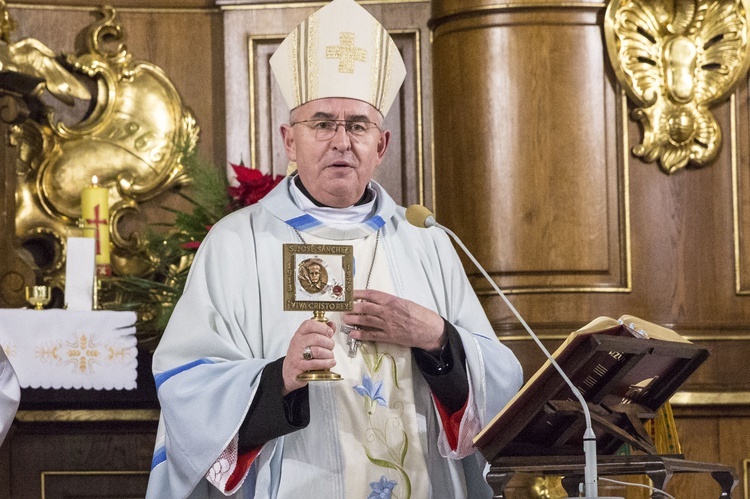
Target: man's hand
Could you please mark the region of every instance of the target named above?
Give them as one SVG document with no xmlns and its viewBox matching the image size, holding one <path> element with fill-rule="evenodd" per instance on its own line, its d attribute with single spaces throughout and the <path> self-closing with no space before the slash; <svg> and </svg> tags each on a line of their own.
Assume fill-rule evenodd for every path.
<svg viewBox="0 0 750 499">
<path fill-rule="evenodd" d="M 283 364 L 282 372 L 284 384 L 283 396 L 306 385 L 307 381 L 298 381 L 297 376 L 305 371 L 314 370 L 329 369 L 335 366 L 333 350 L 335 343 L 332 337 L 334 333 L 334 324 L 330 322 L 326 324 L 311 319 L 303 322 L 297 330 L 291 340 Z M 308 361 L 304 356 L 307 347 L 312 356 Z"/>
<path fill-rule="evenodd" d="M 429 352 L 438 352 L 447 342 L 447 335 L 444 330 L 444 321 L 437 313 L 408 300 L 375 290 L 355 290 L 353 297 L 355 301 L 353 311 L 344 316 L 345 323 L 359 329 L 351 330 L 350 337 L 360 340 L 384 342 L 420 348 Z"/>
</svg>

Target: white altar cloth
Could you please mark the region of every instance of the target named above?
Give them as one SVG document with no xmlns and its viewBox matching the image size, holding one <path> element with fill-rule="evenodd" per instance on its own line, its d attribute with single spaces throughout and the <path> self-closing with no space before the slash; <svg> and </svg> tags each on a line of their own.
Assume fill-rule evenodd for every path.
<svg viewBox="0 0 750 499">
<path fill-rule="evenodd" d="M 124 311 L 81 311 L 57 309 L 45 310 L 17 309 L 0 309 L 0 347 L 4 350 L 16 373 L 21 387 L 29 388 L 78 389 L 136 389 L 137 355 L 135 332 L 136 313 Z"/>
</svg>

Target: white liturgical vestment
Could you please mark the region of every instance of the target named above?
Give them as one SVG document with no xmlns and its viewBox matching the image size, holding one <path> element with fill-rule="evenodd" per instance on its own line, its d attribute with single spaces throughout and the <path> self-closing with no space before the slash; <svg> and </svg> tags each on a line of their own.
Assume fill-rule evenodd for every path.
<svg viewBox="0 0 750 499">
<path fill-rule="evenodd" d="M 14 370 L 1 346 L 0 349 L 0 445 L 2 443 L 9 430 L 16 413 L 20 400 L 20 386 Z"/>
<path fill-rule="evenodd" d="M 416 228 L 407 223 L 403 212 L 376 182 L 371 183 L 377 199 L 372 216 L 363 223 L 340 226 L 323 223 L 297 207 L 290 192 L 291 181 L 288 177 L 259 203 L 230 214 L 215 225 L 198 250 L 185 289 L 154 356 L 154 373 L 162 410 L 147 498 L 204 498 L 228 495 L 205 476 L 220 462 L 234 463 L 237 433 L 252 403 L 264 366 L 286 355 L 289 342 L 297 328 L 312 313 L 283 311 L 282 243 L 354 244 L 355 250 L 355 288 L 361 288 L 372 262 L 374 275 L 370 287 L 389 292 L 435 311 L 457 329 L 465 354 L 470 397 L 459 427 L 457 448 L 451 450 L 428 384 L 411 357 L 410 349 L 394 345 L 363 343 L 356 358 L 347 358 L 344 333 L 335 334 L 337 367 L 345 380 L 309 383 L 310 422 L 307 427 L 267 442 L 238 486 L 231 491 L 232 497 L 265 498 L 327 497 L 340 499 L 378 497 L 409 497 L 408 490 L 413 490 L 413 499 L 481 498 L 493 496 L 483 477 L 487 462 L 471 445 L 472 437 L 500 411 L 522 385 L 521 367 L 512 352 L 499 343 L 447 236 L 441 230 Z M 400 419 L 390 437 L 378 440 L 378 432 L 390 419 L 384 414 L 396 414 Z M 379 238 L 376 262 L 371 261 L 375 237 Z M 397 403 L 390 403 L 397 387 L 403 394 Z M 358 460 L 368 463 L 355 479 Z M 403 461 L 410 470 L 396 470 Z M 352 440 L 359 426 L 361 439 Z M 395 381 L 394 371 L 406 376 Z M 366 359 L 383 358 L 378 365 Z"/>
</svg>

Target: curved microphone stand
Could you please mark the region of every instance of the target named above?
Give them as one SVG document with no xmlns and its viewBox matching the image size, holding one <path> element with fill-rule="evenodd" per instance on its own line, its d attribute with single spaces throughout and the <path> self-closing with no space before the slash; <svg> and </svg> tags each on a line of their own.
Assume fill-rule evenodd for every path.
<svg viewBox="0 0 750 499">
<path fill-rule="evenodd" d="M 524 328 L 570 388 L 574 395 L 582 406 L 584 413 L 586 428 L 583 439 L 583 448 L 585 457 L 584 480 L 584 499 L 623 499 L 602 497 L 598 496 L 596 445 L 596 437 L 592 427 L 591 416 L 587 403 L 578 389 L 572 382 L 516 309 L 462 242 L 451 230 L 437 222 L 431 212 L 424 206 L 415 204 L 408 207 L 406 211 L 406 217 L 410 224 L 422 228 L 436 227 L 442 230 L 452 237 L 476 266 L 519 321 Z"/>
</svg>

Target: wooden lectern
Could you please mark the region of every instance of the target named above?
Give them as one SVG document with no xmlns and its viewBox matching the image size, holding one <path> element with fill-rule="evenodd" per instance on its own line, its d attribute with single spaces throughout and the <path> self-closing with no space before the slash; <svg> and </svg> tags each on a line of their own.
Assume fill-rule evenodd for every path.
<svg viewBox="0 0 750 499">
<path fill-rule="evenodd" d="M 688 461 L 681 455 L 659 455 L 643 426 L 709 356 L 708 350 L 688 342 L 672 331 L 629 316 L 619 319 L 600 318 L 570 335 L 553 356 L 587 401 L 597 439 L 598 476 L 638 474 L 649 475 L 656 488 L 663 489 L 674 473 L 710 473 L 721 488 L 721 498 L 729 498 L 738 481 L 735 471 L 727 465 Z M 475 439 L 474 443 L 491 465 L 487 479 L 497 498 L 504 498 L 504 488 L 515 473 L 563 476 L 563 486 L 571 497 L 578 496 L 578 486 L 584 477 L 583 433 L 585 429 L 583 409 L 565 382 L 548 360 L 499 414 Z M 624 443 L 640 453 L 636 455 L 617 455 Z M 655 492 L 651 498 L 662 498 L 662 494 Z"/>
</svg>

